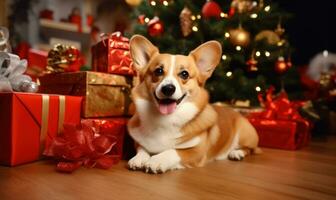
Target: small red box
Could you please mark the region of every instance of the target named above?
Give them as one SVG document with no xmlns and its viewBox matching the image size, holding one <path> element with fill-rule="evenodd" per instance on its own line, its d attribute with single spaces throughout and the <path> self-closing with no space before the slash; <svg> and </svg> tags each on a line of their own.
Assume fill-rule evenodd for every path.
<svg viewBox="0 0 336 200">
<path fill-rule="evenodd" d="M 132 76 L 136 74 L 135 73 L 130 55 L 129 46 L 129 38 L 122 37 L 120 33 L 114 33 L 107 36 L 100 41 L 96 45 L 92 46 L 92 67 L 93 71 L 103 72 L 107 73 Z"/>
<path fill-rule="evenodd" d="M 127 121 L 129 121 L 125 118 L 96 118 L 94 119 L 82 119 L 81 122 L 85 124 L 93 124 L 94 127 L 99 128 L 99 132 L 105 135 L 112 135 L 116 137 L 117 141 L 116 145 L 112 148 L 111 153 L 111 155 L 115 155 L 118 156 L 118 160 L 122 159 L 123 151 L 124 138 L 127 131 Z"/>
<path fill-rule="evenodd" d="M 249 118 L 249 120 L 256 130 L 259 136 L 259 146 L 263 147 L 276 148 L 290 150 L 296 150 L 305 146 L 308 144 L 310 135 L 310 129 L 308 125 L 302 121 L 290 120 L 277 120 L 254 118 Z"/>
<path fill-rule="evenodd" d="M 44 75 L 43 71 L 44 71 L 47 65 L 47 61 L 48 53 L 49 52 L 35 49 L 30 49 L 28 53 L 28 67 L 26 73 L 28 75 L 34 79 L 35 79 Z"/>
<path fill-rule="evenodd" d="M 51 139 L 59 133 L 63 127 L 63 123 L 77 124 L 80 123 L 81 97 L 64 96 L 56 95 L 35 94 L 27 93 L 18 93 L 0 93 L 0 125 L 1 129 L 0 138 L 0 164 L 13 166 L 34 161 L 39 159 L 45 146 L 49 145 Z"/>
</svg>

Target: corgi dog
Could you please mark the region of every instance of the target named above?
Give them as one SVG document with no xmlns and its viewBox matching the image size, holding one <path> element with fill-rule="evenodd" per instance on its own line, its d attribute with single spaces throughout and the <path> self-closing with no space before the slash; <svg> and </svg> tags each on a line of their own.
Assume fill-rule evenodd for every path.
<svg viewBox="0 0 336 200">
<path fill-rule="evenodd" d="M 258 136 L 253 126 L 243 116 L 229 108 L 217 106 L 209 104 L 209 96 L 204 87 L 206 81 L 210 76 L 220 61 L 222 52 L 220 43 L 216 41 L 210 41 L 201 45 L 191 52 L 188 56 L 182 55 L 161 54 L 153 44 L 143 36 L 135 35 L 130 39 L 130 51 L 133 62 L 139 76 L 139 84 L 132 89 L 132 96 L 136 109 L 134 116 L 130 119 L 127 126 L 129 133 L 136 143 L 137 153 L 128 163 L 128 167 L 133 170 L 143 170 L 150 173 L 160 173 L 177 169 L 202 166 L 210 161 L 227 159 L 236 160 L 241 160 L 249 154 L 261 152 L 258 146 Z"/>
</svg>

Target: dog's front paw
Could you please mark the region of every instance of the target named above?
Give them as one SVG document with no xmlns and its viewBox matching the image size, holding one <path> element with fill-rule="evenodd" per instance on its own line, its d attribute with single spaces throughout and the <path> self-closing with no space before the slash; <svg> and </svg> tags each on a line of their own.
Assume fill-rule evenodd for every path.
<svg viewBox="0 0 336 200">
<path fill-rule="evenodd" d="M 134 170 L 140 170 L 144 168 L 145 167 L 145 163 L 150 159 L 150 155 L 147 154 L 143 152 L 142 152 L 140 153 L 139 153 L 131 159 L 128 161 L 128 165 L 129 169 Z"/>
<path fill-rule="evenodd" d="M 243 159 L 245 156 L 245 154 L 243 150 L 237 149 L 239 150 L 234 150 L 229 153 L 228 156 L 229 159 L 234 161 L 238 161 L 243 160 Z"/>
<path fill-rule="evenodd" d="M 162 153 L 151 157 L 146 163 L 145 166 L 145 172 L 149 173 L 153 173 L 155 174 L 159 173 L 163 173 L 169 170 L 173 170 L 176 169 L 181 168 L 179 164 L 180 158 L 177 154 L 175 150 L 169 150 L 167 151 Z"/>
</svg>

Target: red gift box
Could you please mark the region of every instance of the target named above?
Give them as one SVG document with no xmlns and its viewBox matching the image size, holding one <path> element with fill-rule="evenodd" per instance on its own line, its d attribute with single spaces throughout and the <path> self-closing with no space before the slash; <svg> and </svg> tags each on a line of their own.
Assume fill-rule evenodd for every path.
<svg viewBox="0 0 336 200">
<path fill-rule="evenodd" d="M 34 79 L 35 79 L 44 75 L 44 70 L 46 69 L 47 63 L 48 52 L 46 51 L 39 50 L 35 49 L 30 49 L 28 53 L 28 67 L 26 73 L 28 75 Z"/>
<path fill-rule="evenodd" d="M 113 74 L 128 75 L 132 76 L 135 75 L 129 50 L 129 39 L 122 36 L 120 32 L 116 32 L 109 35 L 105 34 L 101 36 L 102 40 L 92 47 L 92 67 L 93 71 L 104 72 Z"/>
<path fill-rule="evenodd" d="M 297 110 L 301 105 L 302 107 L 302 102 L 289 102 L 287 95 L 283 90 L 277 97 L 273 97 L 274 88 L 272 86 L 267 92 L 266 96 L 266 100 L 264 100 L 261 94 L 258 97 L 261 104 L 265 106 L 265 111 L 253 113 L 250 113 L 247 117 L 251 123 L 256 129 L 259 136 L 259 146 L 291 150 L 295 150 L 305 146 L 308 144 L 310 136 L 310 132 L 312 125 L 309 121 L 301 117 Z"/>
<path fill-rule="evenodd" d="M 98 132 L 102 133 L 104 135 L 111 135 L 116 137 L 116 144 L 112 149 L 110 154 L 117 156 L 117 160 L 119 161 L 122 157 L 123 153 L 123 149 L 124 139 L 126 133 L 127 127 L 127 119 L 125 118 L 96 118 L 94 119 L 82 119 L 81 122 L 85 124 L 89 124 L 99 130 Z"/>
<path fill-rule="evenodd" d="M 259 136 L 259 146 L 264 147 L 276 148 L 290 150 L 295 150 L 303 147 L 307 145 L 309 141 L 309 128 L 305 123 L 300 121 L 280 120 L 273 120 L 254 118 L 249 118 L 249 120 L 256 130 Z"/>
<path fill-rule="evenodd" d="M 13 166 L 34 161 L 39 159 L 45 146 L 49 145 L 51 139 L 61 131 L 64 123 L 76 124 L 80 123 L 81 97 L 53 95 L 20 93 L 0 93 L 0 125 L 1 129 L 0 138 L 0 164 Z"/>
</svg>

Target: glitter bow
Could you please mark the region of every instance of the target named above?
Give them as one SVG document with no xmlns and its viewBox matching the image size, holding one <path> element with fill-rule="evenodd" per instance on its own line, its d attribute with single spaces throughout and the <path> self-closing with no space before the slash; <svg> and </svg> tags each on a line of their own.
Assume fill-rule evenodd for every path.
<svg viewBox="0 0 336 200">
<path fill-rule="evenodd" d="M 0 52 L 0 91 L 3 92 L 17 91 L 20 92 L 37 92 L 38 88 L 38 85 L 34 82 L 32 80 L 30 76 L 24 75 L 25 70 L 26 72 L 27 66 L 27 61 L 24 59 L 22 60 L 16 55 L 5 52 Z"/>
</svg>

